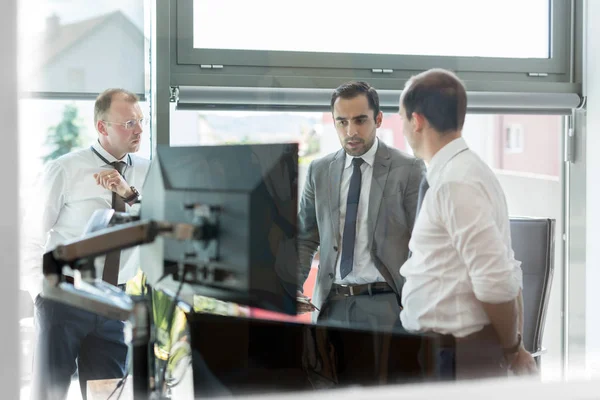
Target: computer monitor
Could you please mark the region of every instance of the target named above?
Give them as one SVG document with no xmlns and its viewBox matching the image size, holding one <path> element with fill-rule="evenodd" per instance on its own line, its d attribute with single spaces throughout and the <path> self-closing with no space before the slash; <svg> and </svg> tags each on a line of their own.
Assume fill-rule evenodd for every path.
<svg viewBox="0 0 600 400">
<path fill-rule="evenodd" d="M 298 144 L 272 144 L 178 147 L 158 146 L 144 185 L 140 216 L 142 220 L 151 220 L 191 224 L 205 227 L 198 230 L 197 240 L 184 241 L 160 236 L 153 243 L 141 246 L 141 266 L 150 285 L 159 285 L 162 290 L 173 293 L 178 292 L 184 266 L 187 270 L 181 292 L 213 297 L 218 299 L 291 314 L 296 314 L 295 293 L 298 281 L 297 232 L 297 208 Z"/>
</svg>

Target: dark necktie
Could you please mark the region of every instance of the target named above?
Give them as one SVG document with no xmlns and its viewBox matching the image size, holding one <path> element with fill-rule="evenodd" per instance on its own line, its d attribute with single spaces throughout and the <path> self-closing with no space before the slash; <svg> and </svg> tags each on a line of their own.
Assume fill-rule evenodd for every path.
<svg viewBox="0 0 600 400">
<path fill-rule="evenodd" d="M 353 171 L 348 192 L 345 218 L 342 242 L 342 251 L 340 267 L 341 278 L 343 279 L 352 271 L 353 265 L 355 243 L 357 215 L 361 186 L 361 180 L 362 176 L 360 168 L 364 161 L 361 157 L 352 159 Z"/>
<path fill-rule="evenodd" d="M 120 260 L 120 250 L 118 251 L 112 251 L 106 255 L 102 279 L 108 283 L 116 286 L 118 284 L 118 280 Z M 114 192 L 112 192 L 112 208 L 117 212 L 123 212 L 126 210 L 125 203 L 121 197 Z M 110 163 L 122 176 L 127 164 L 121 161 Z"/>
<path fill-rule="evenodd" d="M 423 176 L 423 177 L 420 183 L 418 195 L 418 199 L 416 215 L 418 216 L 426 193 L 429 188 L 429 185 L 426 176 Z"/>
</svg>

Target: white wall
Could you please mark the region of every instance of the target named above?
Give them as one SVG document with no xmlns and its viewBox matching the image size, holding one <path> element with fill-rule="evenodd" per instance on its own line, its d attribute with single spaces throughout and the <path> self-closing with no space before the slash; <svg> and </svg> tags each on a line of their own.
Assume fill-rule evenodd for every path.
<svg viewBox="0 0 600 400">
<path fill-rule="evenodd" d="M 17 213 L 18 175 L 18 133 L 16 96 L 17 68 L 16 0 L 3 0 L 0 6 L 0 52 L 2 59 L 0 66 L 0 121 L 2 121 L 2 145 L 3 153 L 0 159 L 0 168 L 3 172 L 2 195 L 2 203 L 0 207 L 0 251 L 2 263 L 2 279 L 0 279 L 0 290 L 2 309 L 2 328 L 0 332 L 0 343 L 2 343 L 2 355 L 0 359 L 0 397 L 4 399 L 19 399 L 19 394 L 18 329 L 17 314 L 18 308 L 15 303 L 17 298 L 18 278 L 18 217 Z"/>
<path fill-rule="evenodd" d="M 494 123 L 496 116 L 488 114 L 468 114 L 466 118 L 462 133 L 463 137 L 467 141 L 469 148 L 477 154 L 490 166 L 496 165 L 496 160 L 497 156 L 494 152 L 495 146 L 494 146 L 496 138 L 494 134 L 495 130 Z"/>
<path fill-rule="evenodd" d="M 519 216 L 553 218 L 559 221 L 561 214 L 561 187 L 559 178 L 542 175 L 524 173 L 508 171 L 494 170 L 504 190 L 507 200 L 509 212 L 511 216 Z"/>
</svg>

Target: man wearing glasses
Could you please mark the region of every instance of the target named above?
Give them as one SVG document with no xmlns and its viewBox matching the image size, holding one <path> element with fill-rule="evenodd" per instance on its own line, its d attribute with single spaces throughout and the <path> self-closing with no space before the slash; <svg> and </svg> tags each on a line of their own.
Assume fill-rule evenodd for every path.
<svg viewBox="0 0 600 400">
<path fill-rule="evenodd" d="M 124 339 L 124 321 L 111 320 L 77 308 L 41 297 L 43 277 L 42 270 L 42 255 L 60 244 L 80 237 L 94 211 L 100 209 L 113 209 L 124 212 L 138 199 L 150 162 L 133 154 L 139 150 L 144 122 L 137 95 L 122 89 L 109 89 L 100 94 L 95 102 L 94 121 L 99 139 L 89 147 L 75 151 L 48 163 L 41 176 L 37 197 L 26 213 L 23 270 L 23 282 L 34 300 L 37 343 L 34 359 L 32 399 L 66 399 L 72 375 L 78 370 L 81 390 L 85 400 L 87 380 L 122 378 L 126 372 L 127 346 Z M 112 253 L 96 259 L 97 276 L 109 283 L 124 288 L 127 281 L 134 277 L 139 265 L 139 255 L 135 248 Z"/>
</svg>

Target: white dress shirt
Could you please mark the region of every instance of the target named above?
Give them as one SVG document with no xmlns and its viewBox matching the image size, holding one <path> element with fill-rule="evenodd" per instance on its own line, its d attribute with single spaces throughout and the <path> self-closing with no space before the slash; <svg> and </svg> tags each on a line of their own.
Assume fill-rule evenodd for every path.
<svg viewBox="0 0 600 400">
<path fill-rule="evenodd" d="M 360 157 L 365 161 L 361 166 L 361 187 L 357 215 L 355 244 L 353 264 L 353 269 L 343 280 L 341 277 L 340 268 L 342 249 L 340 244 L 336 265 L 336 272 L 335 283 L 352 285 L 379 282 L 385 282 L 372 260 L 370 249 L 368 247 L 368 223 L 367 223 L 369 204 L 370 191 L 373 172 L 373 167 L 378 146 L 378 137 L 372 147 L 364 154 Z M 340 193 L 340 231 L 343 236 L 347 204 L 347 199 L 352 173 L 353 172 L 352 161 L 355 157 L 346 155 L 345 160 L 345 166 L 342 175 Z"/>
<path fill-rule="evenodd" d="M 399 315 L 405 329 L 415 331 L 429 331 L 463 337 L 480 330 L 490 322 L 481 302 L 497 304 L 515 299 L 522 287 L 522 273 L 519 262 L 515 260 L 511 244 L 509 218 L 504 193 L 493 171 L 474 153 L 470 151 L 461 137 L 444 146 L 433 158 L 427 168 L 427 179 L 430 187 L 425 196 L 409 244 L 412 255 L 399 270 L 406 279 L 402 292 L 403 309 Z"/>
<path fill-rule="evenodd" d="M 30 293 L 33 299 L 42 291 L 43 274 L 42 269 L 42 258 L 44 253 L 53 249 L 58 245 L 80 237 L 94 211 L 98 209 L 110 209 L 112 205 L 112 192 L 97 184 L 93 174 L 106 169 L 114 169 L 88 148 L 73 152 L 47 163 L 36 187 L 35 197 L 31 199 L 25 213 L 21 266 L 22 270 L 22 288 Z M 136 187 L 140 193 L 151 161 L 130 154 L 119 160 L 129 164 L 123 174 L 129 185 Z M 124 283 L 136 275 L 139 264 L 139 251 L 136 247 L 121 251 L 120 263 L 119 284 Z M 109 162 L 118 161 L 110 154 L 96 141 L 92 147 Z M 104 256 L 95 258 L 97 277 L 101 278 L 104 265 Z M 126 212 L 131 207 L 126 203 Z"/>
</svg>

